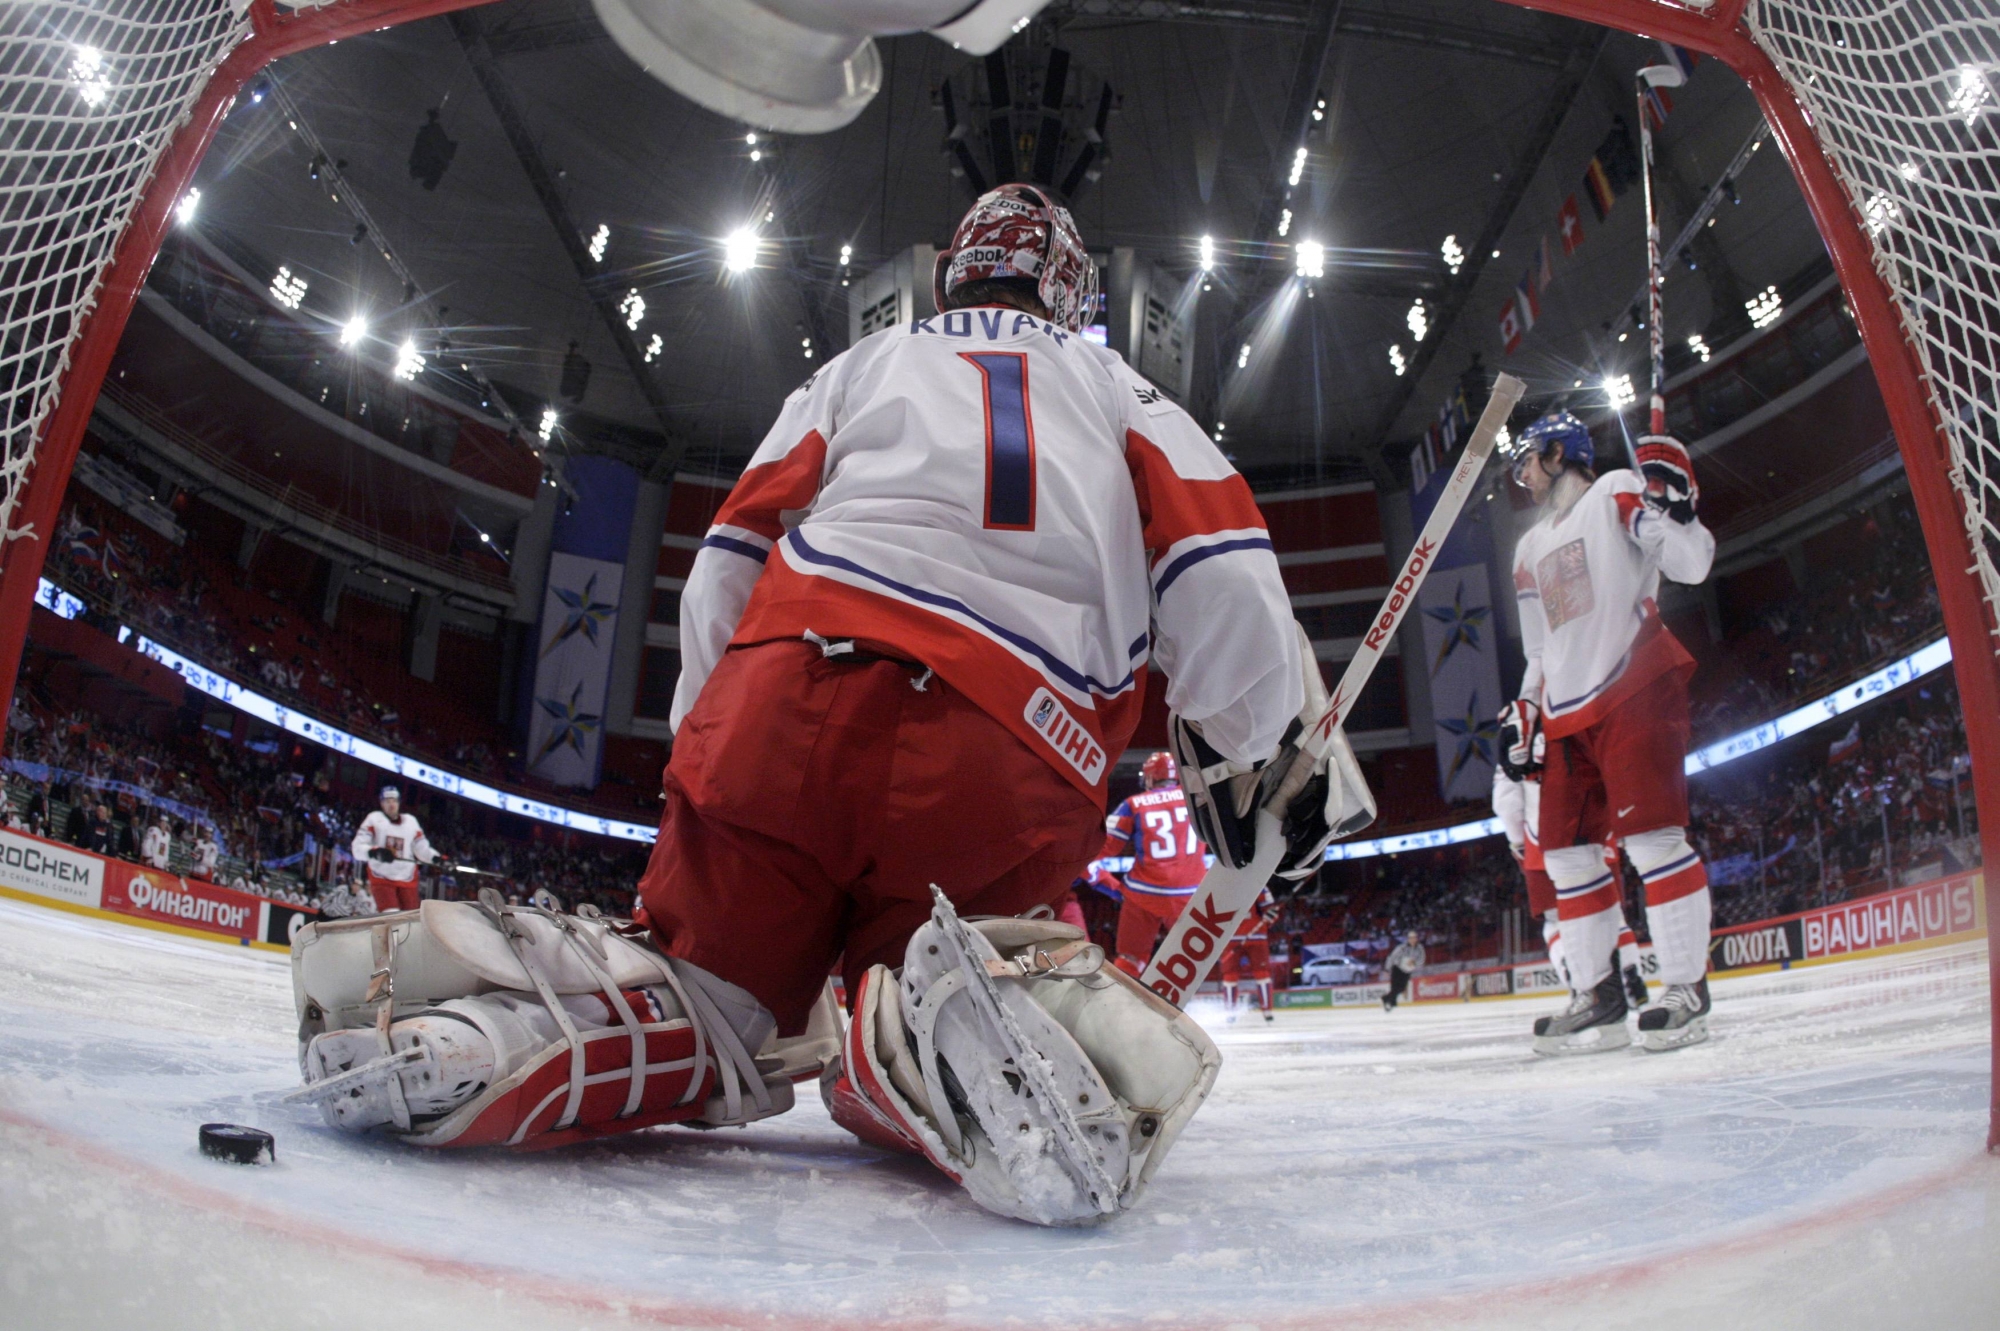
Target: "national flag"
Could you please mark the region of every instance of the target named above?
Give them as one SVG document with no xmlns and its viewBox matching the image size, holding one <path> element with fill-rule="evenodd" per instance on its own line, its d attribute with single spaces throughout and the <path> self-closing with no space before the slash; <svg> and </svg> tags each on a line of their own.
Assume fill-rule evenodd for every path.
<svg viewBox="0 0 2000 1331">
<path fill-rule="evenodd" d="M 1516 296 L 1522 312 L 1523 331 L 1532 329 L 1539 317 L 1539 301 L 1535 283 L 1536 273 L 1532 268 L 1525 272 L 1517 288 Z"/>
<path fill-rule="evenodd" d="M 1585 239 L 1580 219 L 1580 211 L 1576 197 L 1573 192 L 1564 201 L 1557 218 L 1559 233 L 1565 257 L 1573 255 Z"/>
<path fill-rule="evenodd" d="M 1591 202 L 1600 222 L 1605 222 L 1615 203 L 1615 194 L 1601 158 L 1594 156 L 1589 163 L 1582 183 L 1584 191 Z"/>
<path fill-rule="evenodd" d="M 1538 272 L 1536 278 L 1536 291 L 1545 290 L 1553 281 L 1552 258 L 1548 238 L 1544 234 L 1540 240 L 1538 251 Z"/>
<path fill-rule="evenodd" d="M 1845 734 L 1831 744 L 1828 753 L 1829 761 L 1841 761 L 1856 755 L 1862 747 L 1857 720 Z"/>
<path fill-rule="evenodd" d="M 1427 431 L 1426 435 L 1410 453 L 1411 485 L 1413 492 L 1420 492 L 1436 469 L 1436 454 L 1432 432 Z"/>
<path fill-rule="evenodd" d="M 1521 324 L 1518 300 L 1512 294 L 1504 303 L 1499 318 L 1499 328 L 1505 354 L 1513 354 L 1518 348 L 1525 330 Z"/>
</svg>

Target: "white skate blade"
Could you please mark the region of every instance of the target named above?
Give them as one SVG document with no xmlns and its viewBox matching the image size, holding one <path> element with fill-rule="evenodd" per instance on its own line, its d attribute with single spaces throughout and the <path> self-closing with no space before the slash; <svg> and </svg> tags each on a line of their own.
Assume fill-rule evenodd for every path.
<svg viewBox="0 0 2000 1331">
<path fill-rule="evenodd" d="M 1562 1036 L 1539 1036 L 1534 1038 L 1533 1049 L 1536 1054 L 1547 1056 L 1568 1056 L 1608 1052 L 1628 1047 L 1632 1038 L 1627 1027 L 1622 1021 L 1614 1025 L 1599 1026 Z"/>
<path fill-rule="evenodd" d="M 1030 1100 L 1056 1149 L 1056 1155 L 1080 1193 L 1089 1197 L 1098 1215 L 1113 1214 L 1117 1209 L 1121 1188 L 1089 1146 L 1087 1135 L 1100 1131 L 1096 1125 L 1087 1130 L 1056 1083 L 1055 1070 L 1044 1053 L 1028 1042 L 987 968 L 981 951 L 944 893 L 933 884 L 933 917 L 946 947 L 946 959 L 966 977 L 965 992 L 973 1008 L 1011 1058 L 1032 1092 Z"/>
<path fill-rule="evenodd" d="M 1642 1032 L 1642 1046 L 1649 1052 L 1666 1052 L 1704 1042 L 1709 1038 L 1706 1015 L 1694 1018 L 1686 1025 L 1676 1030 L 1655 1030 Z"/>
</svg>

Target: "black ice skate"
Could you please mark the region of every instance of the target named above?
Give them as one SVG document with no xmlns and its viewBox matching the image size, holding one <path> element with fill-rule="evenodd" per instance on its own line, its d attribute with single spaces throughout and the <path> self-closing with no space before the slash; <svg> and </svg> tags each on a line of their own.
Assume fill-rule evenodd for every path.
<svg viewBox="0 0 2000 1331">
<path fill-rule="evenodd" d="M 1644 1048 L 1653 1052 L 1662 1052 L 1705 1041 L 1708 1037 L 1707 1018 L 1712 1006 L 1705 978 L 1691 985 L 1670 985 L 1659 1003 L 1641 1012 L 1638 1023 Z"/>
<path fill-rule="evenodd" d="M 1535 1023 L 1534 1052 L 1547 1055 L 1564 1055 L 1603 1052 L 1626 1047 L 1631 1039 L 1624 1022 L 1628 1011 L 1623 977 L 1613 970 L 1589 994 L 1575 994 L 1568 1009 L 1563 1014 L 1538 1018 Z"/>
<path fill-rule="evenodd" d="M 1625 966 L 1624 975 L 1628 1006 L 1634 1010 L 1643 1008 L 1651 1001 L 1647 985 L 1637 966 Z"/>
</svg>

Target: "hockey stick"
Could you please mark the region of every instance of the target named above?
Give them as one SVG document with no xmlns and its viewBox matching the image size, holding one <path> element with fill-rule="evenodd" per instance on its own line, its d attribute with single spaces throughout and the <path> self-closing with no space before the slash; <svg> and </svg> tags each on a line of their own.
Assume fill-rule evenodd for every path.
<svg viewBox="0 0 2000 1331">
<path fill-rule="evenodd" d="M 1675 64 L 1647 66 L 1638 71 L 1637 106 L 1641 132 L 1641 153 L 1648 256 L 1648 322 L 1651 382 L 1649 434 L 1665 435 L 1666 425 L 1663 389 L 1665 378 L 1660 228 L 1654 200 L 1654 156 L 1649 89 L 1681 87 L 1685 82 L 1685 73 Z"/>
<path fill-rule="evenodd" d="M 1238 870 L 1215 863 L 1142 974 L 1141 983 L 1178 1005 L 1208 977 L 1243 913 L 1251 908 L 1275 869 L 1284 847 L 1278 816 L 1270 810 L 1284 808 L 1309 779 L 1367 683 L 1423 584 L 1437 551 L 1459 515 L 1493 451 L 1501 429 L 1525 390 L 1523 382 L 1502 372 L 1498 377 L 1472 436 L 1386 598 L 1318 721 L 1308 729 L 1285 777 L 1257 815 L 1254 860 Z"/>
</svg>

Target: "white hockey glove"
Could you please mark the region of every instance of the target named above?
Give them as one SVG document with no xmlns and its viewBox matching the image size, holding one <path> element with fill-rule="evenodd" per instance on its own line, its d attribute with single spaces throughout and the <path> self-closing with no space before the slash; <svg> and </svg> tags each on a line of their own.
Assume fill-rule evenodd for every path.
<svg viewBox="0 0 2000 1331">
<path fill-rule="evenodd" d="M 1499 714 L 1500 730 L 1497 747 L 1500 755 L 1500 766 L 1508 779 L 1519 782 L 1537 776 L 1543 769 L 1542 752 L 1541 712 L 1538 703 L 1530 699 L 1522 698 L 1506 704 Z"/>
<path fill-rule="evenodd" d="M 1694 521 L 1699 501 L 1699 490 L 1690 456 L 1685 446 L 1671 436 L 1649 435 L 1638 438 L 1635 449 L 1639 470 L 1646 485 L 1645 502 L 1677 523 L 1685 525 Z"/>
<path fill-rule="evenodd" d="M 900 974 L 875 965 L 862 979 L 840 1058 L 821 1077 L 822 1094 L 834 1119 L 873 1145 L 922 1155 L 963 1186 L 983 1208 L 1045 1226 L 1087 1223 L 1130 1208 L 1212 1086 L 1220 1065 L 1220 1053 L 1197 1024 L 1118 969 L 1076 927 L 1041 919 L 986 919 L 966 924 L 936 889 L 932 919 L 912 936 Z"/>
<path fill-rule="evenodd" d="M 1328 709 L 1328 696 L 1305 630 L 1298 628 L 1306 700 L 1272 760 L 1249 765 L 1227 760 L 1205 743 L 1197 724 L 1170 716 L 1170 737 L 1189 803 L 1208 849 L 1229 869 L 1242 868 L 1254 859 L 1256 812 L 1279 801 L 1288 776 L 1299 763 L 1309 767 L 1300 788 L 1276 809 L 1287 845 L 1274 873 L 1290 882 L 1306 878 L 1319 867 L 1327 844 L 1365 829 L 1376 818 L 1376 806 L 1343 730 L 1333 733 L 1324 753 L 1315 759 L 1299 746 Z"/>
</svg>

